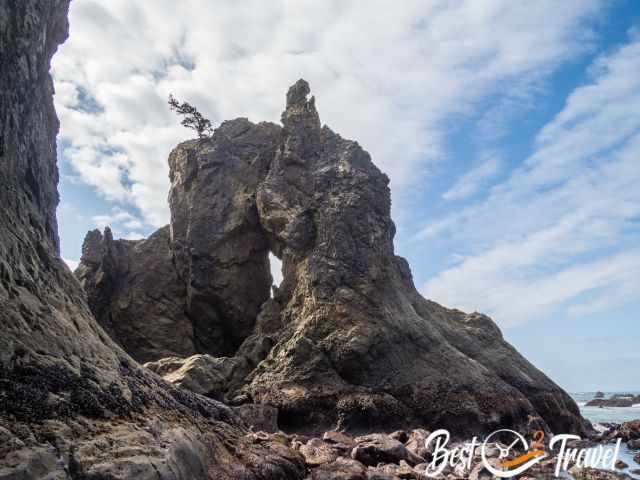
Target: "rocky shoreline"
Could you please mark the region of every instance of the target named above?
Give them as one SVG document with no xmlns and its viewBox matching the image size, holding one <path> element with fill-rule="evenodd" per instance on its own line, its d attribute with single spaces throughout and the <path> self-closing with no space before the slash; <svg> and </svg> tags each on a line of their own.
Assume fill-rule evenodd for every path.
<svg viewBox="0 0 640 480">
<path fill-rule="evenodd" d="M 262 431 L 251 432 L 247 436 L 253 443 L 270 442 L 279 442 L 295 451 L 303 459 L 307 472 L 306 478 L 312 480 L 395 480 L 404 479 L 425 480 L 431 478 L 443 480 L 474 480 L 495 478 L 483 463 L 481 449 L 477 447 L 463 465 L 447 465 L 438 475 L 433 475 L 434 447 L 434 443 L 426 444 L 431 432 L 423 429 L 388 433 L 374 433 L 353 437 L 338 431 L 329 431 L 320 436 L 310 437 L 295 434 L 289 435 L 279 431 L 270 433 Z M 640 420 L 610 425 L 605 432 L 580 441 L 569 441 L 566 446 L 574 448 L 584 448 L 610 445 L 619 438 L 626 442 L 631 450 L 637 451 L 635 458 L 637 465 L 628 465 L 622 461 L 616 461 L 615 470 L 570 466 L 567 473 L 577 480 L 606 480 L 629 479 L 629 473 L 640 474 Z M 548 457 L 516 477 L 522 479 L 540 479 L 555 478 L 558 451 L 554 449 Z M 488 463 L 497 468 L 501 461 L 500 452 L 506 446 L 501 443 L 488 443 L 485 451 Z M 451 449 L 463 449 L 470 441 L 457 441 L 450 444 Z M 514 455 L 522 453 L 516 451 Z"/>
</svg>

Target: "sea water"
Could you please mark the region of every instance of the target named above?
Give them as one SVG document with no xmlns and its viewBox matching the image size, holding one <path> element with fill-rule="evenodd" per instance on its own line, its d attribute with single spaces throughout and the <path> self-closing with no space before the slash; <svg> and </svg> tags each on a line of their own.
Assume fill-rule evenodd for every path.
<svg viewBox="0 0 640 480">
<path fill-rule="evenodd" d="M 572 393 L 571 395 L 578 404 L 580 408 L 582 415 L 593 423 L 594 425 L 604 423 L 620 423 L 636 419 L 640 419 L 640 404 L 630 407 L 587 407 L 586 404 L 595 397 L 595 392 L 587 392 L 583 393 Z M 627 392 L 605 392 L 605 398 L 609 398 L 615 394 L 627 394 L 640 395 L 640 392 L 633 391 Z"/>
<path fill-rule="evenodd" d="M 601 424 L 610 423 L 620 423 L 640 419 L 640 404 L 629 407 L 589 407 L 585 404 L 594 398 L 596 392 L 571 393 L 571 395 L 578 404 L 580 408 L 582 415 L 591 422 L 596 429 L 603 430 L 606 428 Z M 630 451 L 623 442 L 618 458 L 628 464 L 630 468 L 620 471 L 636 479 L 640 480 L 640 475 L 632 474 L 632 470 L 640 469 L 640 464 L 636 463 L 633 458 L 635 454 L 640 453 L 640 451 Z M 627 394 L 640 395 L 640 392 L 634 391 L 626 391 L 624 392 L 605 392 L 605 398 L 609 398 L 615 394 Z"/>
</svg>

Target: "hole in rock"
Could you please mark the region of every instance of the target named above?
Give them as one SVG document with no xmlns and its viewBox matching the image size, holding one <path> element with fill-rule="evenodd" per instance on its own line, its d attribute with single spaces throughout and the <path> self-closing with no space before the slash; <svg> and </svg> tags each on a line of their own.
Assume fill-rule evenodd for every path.
<svg viewBox="0 0 640 480">
<path fill-rule="evenodd" d="M 282 261 L 271 252 L 269 252 L 269 259 L 272 278 L 272 285 L 279 286 L 282 281 L 283 277 L 282 266 Z M 273 296 L 273 290 L 270 295 Z"/>
</svg>

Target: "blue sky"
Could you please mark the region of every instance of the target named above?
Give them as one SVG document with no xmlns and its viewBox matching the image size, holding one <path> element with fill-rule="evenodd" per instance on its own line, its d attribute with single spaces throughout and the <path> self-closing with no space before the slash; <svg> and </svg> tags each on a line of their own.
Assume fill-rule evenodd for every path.
<svg viewBox="0 0 640 480">
<path fill-rule="evenodd" d="M 58 212 L 63 257 L 71 264 L 79 259 L 85 231 L 110 225 L 118 237 L 141 238 L 168 222 L 166 160 L 171 147 L 190 136 L 165 105 L 169 92 L 194 103 L 216 123 L 235 116 L 278 122 L 286 88 L 301 76 L 310 82 L 322 120 L 345 137 L 357 139 L 392 180 L 393 214 L 398 230 L 395 249 L 410 261 L 417 287 L 428 297 L 453 308 L 489 313 L 516 347 L 562 386 L 572 391 L 638 389 L 640 286 L 640 2 L 586 0 L 515 2 L 505 0 L 368 2 L 366 9 L 359 2 L 205 2 L 198 0 L 137 2 L 77 0 L 71 6 L 71 36 L 53 60 L 57 110 L 61 121 L 59 153 L 61 203 Z"/>
</svg>

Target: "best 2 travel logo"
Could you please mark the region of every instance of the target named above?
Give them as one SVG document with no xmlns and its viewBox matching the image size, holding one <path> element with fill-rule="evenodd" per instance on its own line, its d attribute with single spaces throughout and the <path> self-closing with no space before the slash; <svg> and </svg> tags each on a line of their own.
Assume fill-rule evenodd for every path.
<svg viewBox="0 0 640 480">
<path fill-rule="evenodd" d="M 543 431 L 535 432 L 530 445 L 522 434 L 512 430 L 503 429 L 492 432 L 481 444 L 475 436 L 472 441 L 460 446 L 448 448 L 450 434 L 447 430 L 441 429 L 431 433 L 425 442 L 428 450 L 433 452 L 433 456 L 424 473 L 431 478 L 441 474 L 448 465 L 452 468 L 461 467 L 466 471 L 472 471 L 478 448 L 480 449 L 480 460 L 485 468 L 493 475 L 499 478 L 510 478 L 523 473 L 552 455 L 545 449 Z M 617 440 L 616 444 L 607 446 L 600 445 L 589 448 L 570 448 L 568 442 L 581 439 L 578 435 L 562 434 L 551 437 L 548 447 L 552 452 L 556 446 L 558 452 L 554 452 L 555 460 L 555 476 L 559 477 L 561 473 L 574 466 L 614 470 L 620 449 L 621 439 Z M 488 453 L 496 448 L 499 452 L 497 460 Z"/>
</svg>

